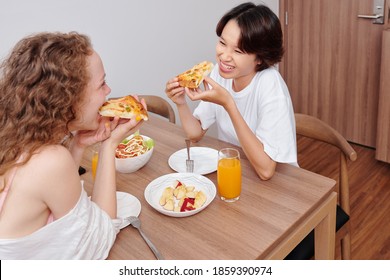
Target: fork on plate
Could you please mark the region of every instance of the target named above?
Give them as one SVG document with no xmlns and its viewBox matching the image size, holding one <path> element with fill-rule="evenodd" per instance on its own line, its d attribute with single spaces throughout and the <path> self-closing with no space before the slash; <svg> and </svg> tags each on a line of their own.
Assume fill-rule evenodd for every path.
<svg viewBox="0 0 390 280">
<path fill-rule="evenodd" d="M 191 160 L 190 157 L 190 141 L 189 139 L 185 139 L 187 150 L 186 168 L 186 172 L 191 173 L 195 172 L 194 171 L 194 160 Z"/>
</svg>

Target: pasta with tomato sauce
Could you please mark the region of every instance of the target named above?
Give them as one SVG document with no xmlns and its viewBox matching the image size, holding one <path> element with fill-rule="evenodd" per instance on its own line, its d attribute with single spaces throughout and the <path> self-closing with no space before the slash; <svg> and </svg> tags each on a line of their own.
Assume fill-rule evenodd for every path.
<svg viewBox="0 0 390 280">
<path fill-rule="evenodd" d="M 143 154 L 147 152 L 149 149 L 144 143 L 143 137 L 140 135 L 135 135 L 130 139 L 125 142 L 120 143 L 116 149 L 116 153 L 115 154 L 116 158 L 124 158 L 135 157 Z"/>
</svg>

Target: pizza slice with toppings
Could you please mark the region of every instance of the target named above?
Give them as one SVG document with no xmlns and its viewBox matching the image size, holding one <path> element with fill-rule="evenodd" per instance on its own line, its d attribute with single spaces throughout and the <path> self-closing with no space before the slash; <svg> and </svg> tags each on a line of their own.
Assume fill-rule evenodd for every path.
<svg viewBox="0 0 390 280">
<path fill-rule="evenodd" d="M 203 61 L 190 69 L 178 75 L 179 84 L 180 86 L 189 88 L 194 89 L 199 87 L 205 77 L 210 74 L 211 71 L 213 67 L 213 63 L 207 61 Z"/>
<path fill-rule="evenodd" d="M 138 120 L 148 120 L 148 114 L 146 110 L 143 106 L 137 99 L 130 95 L 119 98 L 107 100 L 100 108 L 99 111 L 100 115 L 108 117 L 113 117 L 117 116 L 121 118 L 131 119 L 135 117 L 137 121 Z"/>
</svg>

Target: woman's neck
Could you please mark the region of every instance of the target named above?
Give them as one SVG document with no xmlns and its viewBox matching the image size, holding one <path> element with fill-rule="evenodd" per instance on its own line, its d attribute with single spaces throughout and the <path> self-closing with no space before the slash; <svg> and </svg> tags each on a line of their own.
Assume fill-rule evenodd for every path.
<svg viewBox="0 0 390 280">
<path fill-rule="evenodd" d="M 254 72 L 254 73 L 249 75 L 243 76 L 236 78 L 234 78 L 232 83 L 232 87 L 235 92 L 239 92 L 241 91 L 248 86 L 251 82 L 253 78 L 256 74 L 258 72 Z"/>
</svg>

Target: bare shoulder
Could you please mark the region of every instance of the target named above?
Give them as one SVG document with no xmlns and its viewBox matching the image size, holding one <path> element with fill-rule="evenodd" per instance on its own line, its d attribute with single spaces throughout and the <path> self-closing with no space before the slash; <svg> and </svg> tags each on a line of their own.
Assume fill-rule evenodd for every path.
<svg viewBox="0 0 390 280">
<path fill-rule="evenodd" d="M 55 218 L 59 218 L 69 212 L 75 205 L 80 197 L 81 187 L 80 178 L 78 174 L 78 167 L 75 163 L 69 150 L 62 146 L 58 145 L 51 145 L 43 148 L 36 154 L 29 161 L 20 171 L 19 181 L 28 179 L 28 181 L 21 182 L 33 192 L 37 199 L 45 203 L 54 215 Z"/>
<path fill-rule="evenodd" d="M 43 161 L 43 163 L 47 162 L 53 164 L 61 164 L 59 165 L 66 164 L 66 163 L 68 159 L 72 159 L 72 156 L 68 149 L 61 145 L 49 145 L 51 146 L 46 146 L 41 148 L 31 159 L 31 160 L 36 161 Z"/>
<path fill-rule="evenodd" d="M 60 145 L 53 145 L 42 148 L 38 153 L 33 155 L 29 162 L 26 165 L 30 170 L 35 172 L 43 178 L 50 179 L 50 175 L 61 176 L 57 178 L 61 178 L 69 172 L 72 173 L 71 171 L 76 170 L 77 166 L 76 166 L 71 154 L 68 149 Z"/>
</svg>

